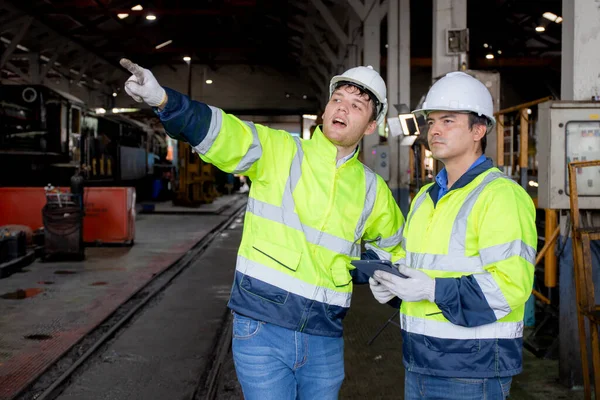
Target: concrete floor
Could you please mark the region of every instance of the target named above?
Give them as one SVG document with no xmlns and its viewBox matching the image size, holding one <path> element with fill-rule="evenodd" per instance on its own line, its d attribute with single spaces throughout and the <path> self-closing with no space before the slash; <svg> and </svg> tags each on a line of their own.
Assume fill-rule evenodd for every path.
<svg viewBox="0 0 600 400">
<path fill-rule="evenodd" d="M 241 225 L 224 231 L 192 265 L 178 276 L 164 292 L 117 337 L 98 354 L 84 372 L 72 380 L 70 387 L 57 398 L 61 400 L 113 400 L 192 399 L 200 381 L 204 378 L 211 361 L 216 337 L 227 311 L 225 306 L 229 296 L 235 266 L 236 252 L 241 236 Z"/>
<path fill-rule="evenodd" d="M 183 255 L 216 226 L 231 216 L 232 209 L 219 215 L 187 215 L 143 214 L 137 216 L 135 245 L 131 247 L 98 247 L 86 248 L 86 260 L 82 262 L 45 262 L 35 261 L 21 272 L 0 280 L 0 400 L 11 399 L 58 359 L 69 349 L 156 275 L 161 273 Z M 234 207 L 244 206 L 246 196 L 219 197 L 209 208 L 222 207 L 224 203 L 231 202 Z M 26 295 L 11 298 L 14 293 Z"/>
</svg>

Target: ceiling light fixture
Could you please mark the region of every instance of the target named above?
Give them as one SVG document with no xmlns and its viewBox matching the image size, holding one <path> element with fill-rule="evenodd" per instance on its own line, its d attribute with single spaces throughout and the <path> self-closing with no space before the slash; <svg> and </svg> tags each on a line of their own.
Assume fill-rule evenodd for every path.
<svg viewBox="0 0 600 400">
<path fill-rule="evenodd" d="M 146 19 L 152 21 L 156 20 L 157 17 L 156 16 L 152 14 L 148 14 L 146 17 Z"/>
<path fill-rule="evenodd" d="M 127 13 L 118 13 L 117 16 L 119 19 L 124 19 L 128 17 L 130 15 Z"/>
<path fill-rule="evenodd" d="M 207 85 L 208 83 L 209 85 L 213 83 L 213 81 L 211 79 L 208 79 L 205 81 Z"/>
<path fill-rule="evenodd" d="M 545 31 L 545 27 L 543 26 L 538 26 L 535 28 L 536 32 L 543 32 Z"/>
<path fill-rule="evenodd" d="M 484 48 L 488 48 L 490 46 L 486 43 L 484 43 L 483 46 Z"/>
<path fill-rule="evenodd" d="M 559 18 L 558 16 L 554 22 L 558 24 L 560 24 L 563 20 L 563 18 L 559 16 Z"/>
<path fill-rule="evenodd" d="M 490 59 L 488 60 L 494 59 L 494 55 L 490 53 L 486 55 L 486 59 Z"/>
<path fill-rule="evenodd" d="M 500 55 L 503 53 L 501 52 L 503 51 L 499 50 L 496 52 Z"/>
<path fill-rule="evenodd" d="M 117 97 L 117 93 L 115 92 L 113 92 L 112 95 L 113 97 Z"/>
<path fill-rule="evenodd" d="M 163 47 L 167 46 L 173 42 L 172 40 L 168 40 L 154 47 L 157 49 L 163 48 Z"/>
<path fill-rule="evenodd" d="M 144 10 L 143 9 L 142 5 L 138 4 L 138 5 L 132 7 L 131 10 L 138 11 Z"/>
<path fill-rule="evenodd" d="M 189 62 L 191 61 L 191 57 L 187 56 L 184 56 L 183 59 L 185 62 Z"/>
<path fill-rule="evenodd" d="M 544 12 L 542 16 L 547 19 L 553 22 L 555 22 L 558 17 L 557 15 L 551 12 Z"/>
</svg>

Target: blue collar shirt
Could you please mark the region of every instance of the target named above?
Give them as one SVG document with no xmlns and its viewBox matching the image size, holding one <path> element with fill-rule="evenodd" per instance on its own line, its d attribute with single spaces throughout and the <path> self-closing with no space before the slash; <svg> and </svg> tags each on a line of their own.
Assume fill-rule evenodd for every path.
<svg viewBox="0 0 600 400">
<path fill-rule="evenodd" d="M 439 189 L 436 203 L 446 194 L 449 192 L 448 183 L 448 177 L 446 168 L 444 167 L 437 175 L 435 178 L 436 183 L 439 187 Z M 471 170 L 481 164 L 487 159 L 485 155 L 481 155 L 469 168 L 465 173 Z"/>
</svg>

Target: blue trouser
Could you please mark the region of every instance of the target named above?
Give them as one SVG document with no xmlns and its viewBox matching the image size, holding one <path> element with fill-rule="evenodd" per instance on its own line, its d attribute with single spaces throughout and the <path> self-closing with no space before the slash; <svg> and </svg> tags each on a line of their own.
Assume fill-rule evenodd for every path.
<svg viewBox="0 0 600 400">
<path fill-rule="evenodd" d="M 492 378 L 453 378 L 419 374 L 407 371 L 405 373 L 405 400 L 503 400 L 508 397 L 512 380 L 512 377 Z"/>
<path fill-rule="evenodd" d="M 344 357 L 343 338 L 312 335 L 287 329 L 272 324 L 259 321 L 234 313 L 232 348 L 236 372 L 246 400 L 255 400 L 318 399 L 322 400 L 337 399 L 344 377 Z"/>
</svg>

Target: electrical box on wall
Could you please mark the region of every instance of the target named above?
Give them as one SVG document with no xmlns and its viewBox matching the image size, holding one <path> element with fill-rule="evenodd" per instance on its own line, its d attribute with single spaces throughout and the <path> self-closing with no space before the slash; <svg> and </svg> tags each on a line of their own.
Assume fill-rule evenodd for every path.
<svg viewBox="0 0 600 400">
<path fill-rule="evenodd" d="M 385 181 L 389 181 L 390 177 L 390 162 L 389 158 L 390 156 L 390 152 L 389 145 L 377 145 L 372 148 L 373 155 L 375 158 L 375 162 L 374 164 L 375 168 L 374 172 L 381 176 Z"/>
<path fill-rule="evenodd" d="M 469 47 L 469 32 L 467 28 L 463 29 L 446 29 L 446 55 L 453 55 L 467 52 Z"/>
<path fill-rule="evenodd" d="M 568 163 L 574 161 L 585 161 L 600 160 L 600 103 L 586 102 L 550 101 L 538 105 L 538 117 L 539 131 L 537 149 L 537 154 L 539 169 L 538 205 L 543 208 L 558 209 L 569 209 Z M 581 209 L 600 209 L 600 168 L 582 168 L 577 171 L 577 178 L 579 198 L 579 205 Z"/>
</svg>

